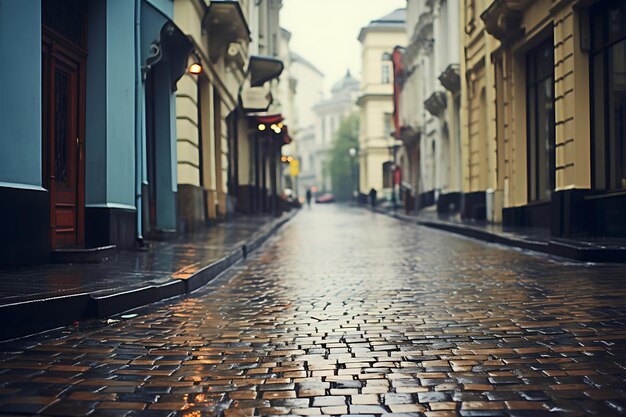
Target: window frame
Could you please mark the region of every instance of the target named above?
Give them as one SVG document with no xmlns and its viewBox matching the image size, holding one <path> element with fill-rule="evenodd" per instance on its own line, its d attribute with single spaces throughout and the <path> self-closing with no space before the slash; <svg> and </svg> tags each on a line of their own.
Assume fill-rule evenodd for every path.
<svg viewBox="0 0 626 417">
<path fill-rule="evenodd" d="M 550 201 L 556 186 L 556 129 L 555 106 L 554 39 L 552 33 L 525 53 L 525 78 L 526 122 L 527 180 L 527 197 L 528 203 L 538 203 Z M 547 137 L 541 137 L 540 127 L 540 91 L 546 81 L 551 80 L 552 91 L 551 93 L 552 109 L 551 115 L 552 123 L 551 135 Z M 552 63 L 549 71 L 544 74 L 538 74 L 541 62 L 538 58 L 541 52 L 547 45 L 551 46 Z M 548 168 L 548 184 L 549 190 L 543 190 L 540 171 L 546 164 Z M 547 160 L 542 164 L 541 148 L 547 141 L 549 146 L 547 154 Z M 549 195 L 545 195 L 545 191 L 549 191 Z"/>
<path fill-rule="evenodd" d="M 626 177 L 626 159 L 619 162 L 619 152 L 613 152 L 621 144 L 622 156 L 626 154 L 626 137 L 622 136 L 620 144 L 617 134 L 612 132 L 611 118 L 615 109 L 610 88 L 612 83 L 611 54 L 613 48 L 626 41 L 626 29 L 622 27 L 622 32 L 612 39 L 609 30 L 609 11 L 612 5 L 618 5 L 622 3 L 618 0 L 605 0 L 588 8 L 589 18 L 590 48 L 589 53 L 589 69 L 590 115 L 591 121 L 590 132 L 591 186 L 593 191 L 599 193 L 621 193 L 626 191 L 626 186 L 620 186 L 617 179 L 620 169 Z M 603 156 L 598 155 L 599 145 L 601 145 Z M 596 32 L 596 26 L 599 23 L 601 32 Z M 601 17 L 601 22 L 596 21 L 596 16 Z M 602 110 L 598 112 L 597 107 L 601 106 Z M 601 68 L 595 68 L 597 63 Z M 599 79 L 597 73 L 601 73 Z M 601 40 L 597 39 L 600 34 Z M 597 137 L 602 134 L 602 138 Z"/>
</svg>

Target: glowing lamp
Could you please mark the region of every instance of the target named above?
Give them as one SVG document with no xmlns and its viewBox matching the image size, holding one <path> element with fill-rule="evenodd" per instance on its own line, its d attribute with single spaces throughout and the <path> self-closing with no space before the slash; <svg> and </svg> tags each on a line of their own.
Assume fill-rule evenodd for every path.
<svg viewBox="0 0 626 417">
<path fill-rule="evenodd" d="M 190 65 L 188 69 L 189 73 L 194 74 L 200 74 L 202 71 L 202 66 L 198 63 L 194 63 Z"/>
<path fill-rule="evenodd" d="M 266 129 L 266 125 L 264 124 L 259 124 L 257 128 L 258 128 L 259 131 L 264 131 Z"/>
</svg>

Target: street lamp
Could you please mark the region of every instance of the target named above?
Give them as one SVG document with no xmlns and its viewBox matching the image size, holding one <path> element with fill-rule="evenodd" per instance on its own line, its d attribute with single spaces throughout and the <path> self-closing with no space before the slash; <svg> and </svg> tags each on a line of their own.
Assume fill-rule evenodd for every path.
<svg viewBox="0 0 626 417">
<path fill-rule="evenodd" d="M 358 195 L 357 185 L 355 179 L 355 158 L 357 154 L 357 150 L 353 147 L 351 147 L 348 152 L 350 157 L 351 163 L 351 178 L 353 194 L 353 199 L 356 199 Z"/>
</svg>

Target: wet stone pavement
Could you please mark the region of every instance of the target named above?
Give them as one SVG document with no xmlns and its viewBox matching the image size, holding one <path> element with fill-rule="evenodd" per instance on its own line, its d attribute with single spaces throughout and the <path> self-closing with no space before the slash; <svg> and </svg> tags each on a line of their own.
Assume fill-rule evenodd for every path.
<svg viewBox="0 0 626 417">
<path fill-rule="evenodd" d="M 485 416 L 609 416 L 626 414 L 626 268 L 619 265 L 589 265 L 512 250 L 412 225 L 362 210 L 330 206 L 304 209 L 260 250 L 191 297 L 159 303 L 141 311 L 138 317 L 88 329 L 68 329 L 56 338 L 37 337 L 0 346 L 0 414 L 7 415 L 163 417 L 167 416 L 338 415 Z"/>
</svg>

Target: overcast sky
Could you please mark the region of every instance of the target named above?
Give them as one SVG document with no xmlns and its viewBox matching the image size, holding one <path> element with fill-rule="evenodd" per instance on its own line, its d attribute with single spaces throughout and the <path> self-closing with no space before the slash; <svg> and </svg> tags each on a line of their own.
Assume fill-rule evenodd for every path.
<svg viewBox="0 0 626 417">
<path fill-rule="evenodd" d="M 360 65 L 361 51 L 360 44 L 357 39 L 361 27 L 366 26 L 371 20 L 375 20 L 399 8 L 405 7 L 407 0 L 284 0 L 280 16 L 281 26 L 290 31 L 292 35 L 290 46 L 292 50 L 298 53 L 311 62 L 324 73 L 325 94 L 328 95 L 329 90 L 333 83 L 344 75 L 348 67 L 356 77 L 360 79 Z"/>
</svg>

